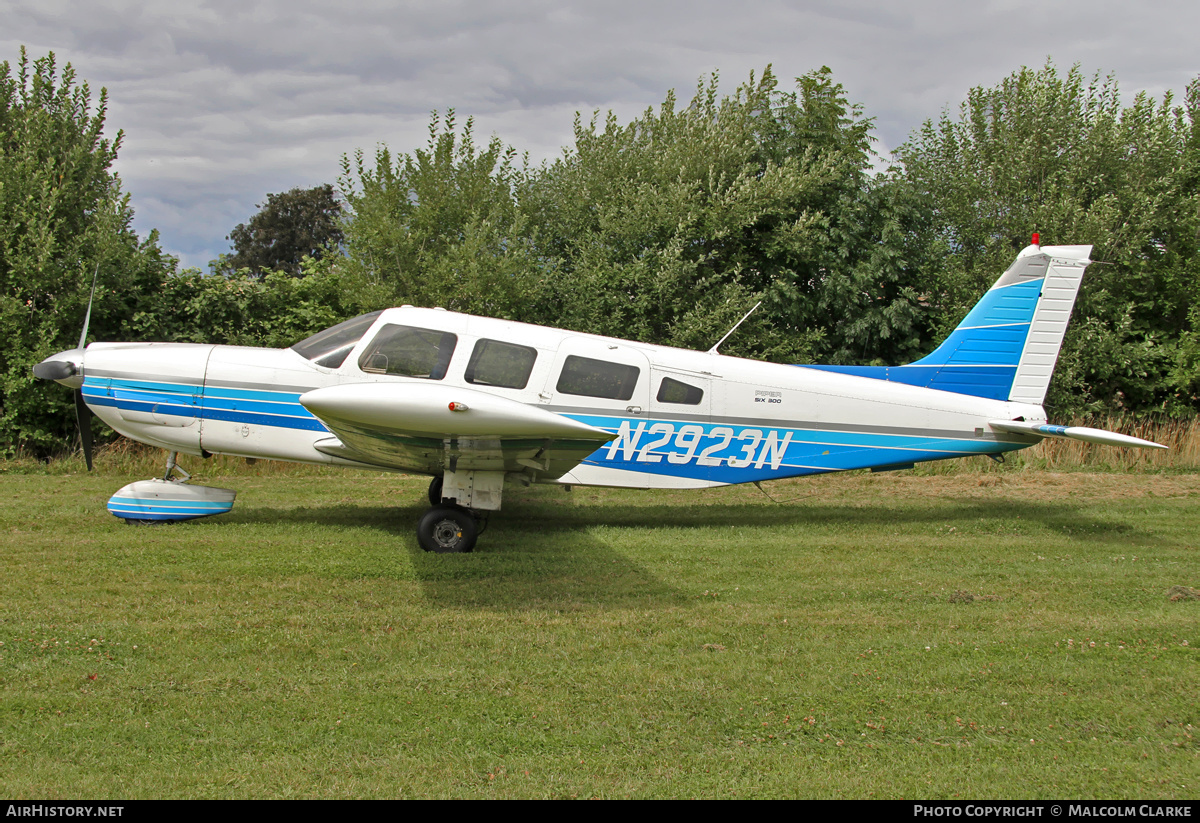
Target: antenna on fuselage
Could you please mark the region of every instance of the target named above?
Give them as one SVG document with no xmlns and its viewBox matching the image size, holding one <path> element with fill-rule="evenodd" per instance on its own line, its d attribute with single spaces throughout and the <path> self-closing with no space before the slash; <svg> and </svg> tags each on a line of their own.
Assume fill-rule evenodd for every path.
<svg viewBox="0 0 1200 823">
<path fill-rule="evenodd" d="M 718 349 L 720 345 L 724 343 L 727 338 L 732 335 L 743 322 L 761 305 L 762 301 L 759 301 L 712 347 L 705 353 L 712 354 L 719 354 Z"/>
</svg>

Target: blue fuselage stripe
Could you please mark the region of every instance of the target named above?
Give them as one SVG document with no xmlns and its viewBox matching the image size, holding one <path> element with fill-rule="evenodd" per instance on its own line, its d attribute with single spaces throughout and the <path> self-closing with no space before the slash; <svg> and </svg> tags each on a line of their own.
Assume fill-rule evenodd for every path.
<svg viewBox="0 0 1200 823">
<path fill-rule="evenodd" d="M 733 483 L 917 462 L 1008 451 L 1023 445 L 970 437 L 945 437 L 911 433 L 831 431 L 788 427 L 787 422 L 765 420 L 758 424 L 675 421 L 668 419 L 572 413 L 568 417 L 616 435 L 617 439 L 598 449 L 582 462 L 586 464 L 643 473 Z M 83 389 L 87 403 L 128 411 L 251 424 L 286 429 L 322 432 L 329 430 L 299 403 L 299 393 L 215 388 L 200 390 L 198 386 L 139 381 L 103 379 L 85 381 Z"/>
<path fill-rule="evenodd" d="M 966 437 L 952 438 L 894 433 L 872 433 L 797 429 L 766 421 L 756 426 L 682 422 L 651 418 L 639 420 L 594 415 L 574 414 L 567 416 L 617 435 L 617 439 L 595 451 L 582 462 L 589 465 L 723 483 L 742 483 L 768 479 L 927 461 L 1012 450 L 1022 445 Z"/>
<path fill-rule="evenodd" d="M 194 385 L 161 383 L 127 380 L 85 380 L 83 391 L 86 401 L 94 405 L 114 407 L 120 410 L 243 423 L 309 431 L 328 432 L 327 428 L 298 402 L 299 394 L 292 392 L 277 392 L 214 388 L 201 389 Z"/>
</svg>

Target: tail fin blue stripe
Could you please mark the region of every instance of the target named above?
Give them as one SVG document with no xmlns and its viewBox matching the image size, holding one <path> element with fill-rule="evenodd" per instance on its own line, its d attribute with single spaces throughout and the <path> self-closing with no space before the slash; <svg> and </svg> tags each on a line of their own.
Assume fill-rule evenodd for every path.
<svg viewBox="0 0 1200 823">
<path fill-rule="evenodd" d="M 1043 281 L 1039 279 L 992 288 L 935 351 L 912 364 L 890 367 L 862 366 L 808 366 L 818 369 L 998 400 L 1007 399 L 1024 349 Z"/>
<path fill-rule="evenodd" d="M 1028 247 L 933 353 L 911 364 L 893 367 L 863 366 L 806 366 L 811 368 L 987 398 L 1042 404 L 1084 268 L 1089 262 L 1090 246 L 1037 247 Z"/>
<path fill-rule="evenodd" d="M 990 290 L 968 314 L 950 336 L 931 354 L 911 364 L 915 366 L 979 364 L 1017 366 L 1027 338 L 1030 325 L 1040 296 L 1043 279 L 1015 283 Z"/>
<path fill-rule="evenodd" d="M 941 347 L 930 355 L 903 368 L 924 366 L 997 365 L 1017 365 L 1031 325 L 1026 323 L 1019 325 L 987 328 L 959 329 L 952 333 Z"/>
</svg>

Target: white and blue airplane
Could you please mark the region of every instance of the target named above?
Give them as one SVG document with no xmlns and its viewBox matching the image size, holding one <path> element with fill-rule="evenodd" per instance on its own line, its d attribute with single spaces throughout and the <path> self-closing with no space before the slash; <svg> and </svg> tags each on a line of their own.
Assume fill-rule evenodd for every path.
<svg viewBox="0 0 1200 823">
<path fill-rule="evenodd" d="M 418 542 L 426 551 L 461 552 L 473 549 L 482 515 L 500 508 L 505 484 L 547 483 L 654 489 L 692 489 L 856 469 L 899 470 L 920 462 L 983 454 L 998 457 L 1051 436 L 1119 446 L 1166 448 L 1146 440 L 1090 428 L 1049 425 L 1042 406 L 1091 246 L 1039 246 L 1035 237 L 943 344 L 918 362 L 896 367 L 781 365 L 692 351 L 406 305 L 357 317 L 284 349 L 172 343 L 96 343 L 56 354 L 34 367 L 35 375 L 75 388 L 80 412 L 92 411 L 120 434 L 170 452 L 165 478 L 130 484 L 112 497 L 108 511 L 132 522 L 183 520 L 230 510 L 235 493 L 187 483 L 175 455 L 228 455 L 430 475 L 430 508 L 417 525 Z"/>
</svg>

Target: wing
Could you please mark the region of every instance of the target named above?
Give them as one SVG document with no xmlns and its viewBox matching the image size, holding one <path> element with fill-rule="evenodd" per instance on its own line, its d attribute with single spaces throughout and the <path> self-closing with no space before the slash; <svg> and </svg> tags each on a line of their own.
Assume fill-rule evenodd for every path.
<svg viewBox="0 0 1200 823">
<path fill-rule="evenodd" d="M 370 464 L 417 473 L 438 475 L 446 471 L 491 471 L 522 472 L 534 479 L 555 480 L 616 435 L 546 410 L 476 390 L 406 382 L 349 384 L 318 389 L 301 395 L 298 401 L 337 435 L 314 444 L 320 452 Z"/>
</svg>

